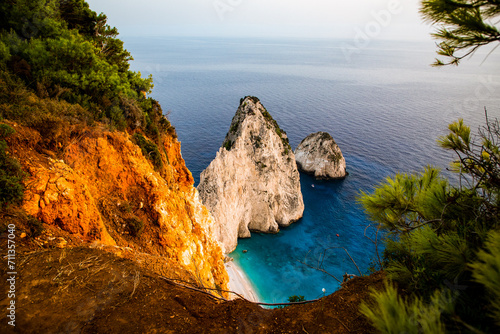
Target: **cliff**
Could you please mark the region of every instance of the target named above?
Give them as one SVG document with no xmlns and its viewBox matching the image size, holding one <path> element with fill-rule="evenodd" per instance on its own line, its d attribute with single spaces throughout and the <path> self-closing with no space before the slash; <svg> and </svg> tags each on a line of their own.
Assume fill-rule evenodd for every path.
<svg viewBox="0 0 500 334">
<path fill-rule="evenodd" d="M 301 218 L 304 210 L 303 198 L 301 193 L 299 176 L 293 152 L 288 142 L 286 134 L 278 125 L 257 98 L 247 96 L 241 103 L 232 121 L 229 132 L 215 158 L 201 175 L 198 189 L 202 200 L 214 217 L 216 223 L 212 228 L 214 235 L 222 244 L 227 254 L 236 248 L 238 237 L 245 238 L 252 236 L 250 231 L 255 231 L 273 233 L 278 232 L 280 226 L 287 226 Z"/>
<path fill-rule="evenodd" d="M 384 290 L 384 274 L 378 273 L 353 279 L 344 284 L 342 289 L 313 303 L 286 307 L 281 309 L 266 309 L 241 299 L 221 303 L 208 295 L 169 283 L 150 270 L 138 267 L 135 261 L 118 258 L 115 254 L 85 247 L 77 247 L 69 249 L 52 249 L 24 255 L 17 269 L 22 280 L 16 287 L 17 302 L 16 317 L 16 327 L 8 325 L 6 316 L 0 323 L 1 334 L 20 333 L 78 333 L 87 334 L 188 333 L 307 333 L 375 333 L 374 329 L 358 311 L 360 303 L 369 299 L 371 289 Z M 8 313 L 9 301 L 5 292 L 0 299 L 0 306 Z M 6 271 L 1 271 L 0 278 L 7 279 Z"/>
<path fill-rule="evenodd" d="M 65 129 L 73 140 L 66 144 L 57 143 L 58 151 L 40 149 L 41 135 L 36 130 L 10 123 L 17 133 L 9 139 L 11 154 L 19 160 L 27 174 L 23 210 L 43 223 L 47 231 L 34 240 L 42 246 L 59 235 L 63 236 L 68 247 L 83 244 L 93 244 L 124 256 L 132 251 L 135 257 L 141 255 L 145 266 L 150 267 L 153 258 L 161 262 L 160 267 L 168 265 L 176 268 L 176 272 L 185 274 L 180 277 L 210 287 L 227 289 L 228 277 L 223 264 L 223 253 L 218 243 L 210 233 L 209 226 L 214 224 L 212 216 L 199 200 L 191 174 L 185 165 L 180 152 L 180 143 L 172 135 L 166 135 L 162 141 L 164 146 L 159 148 L 161 163 L 156 169 L 126 132 L 111 132 L 98 127 L 74 128 Z"/>
<path fill-rule="evenodd" d="M 305 173 L 313 174 L 316 178 L 325 179 L 332 179 L 345 178 L 348 174 L 346 171 L 346 162 L 340 149 L 331 135 L 325 132 L 318 132 L 309 135 L 299 144 L 295 151 L 295 156 L 298 168 Z"/>
</svg>

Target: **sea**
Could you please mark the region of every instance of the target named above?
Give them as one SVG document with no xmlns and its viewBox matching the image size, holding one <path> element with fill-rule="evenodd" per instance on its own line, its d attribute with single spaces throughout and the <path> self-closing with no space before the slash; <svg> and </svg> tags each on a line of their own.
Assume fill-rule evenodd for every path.
<svg viewBox="0 0 500 334">
<path fill-rule="evenodd" d="M 396 173 L 419 173 L 428 165 L 440 168 L 444 176 L 456 183 L 457 177 L 447 169 L 454 156 L 437 145 L 436 140 L 447 133 L 447 125 L 461 118 L 475 131 L 485 123 L 485 109 L 490 119 L 500 118 L 500 51 L 477 53 L 469 60 L 464 60 L 459 66 L 433 67 L 436 47 L 434 41 L 372 41 L 358 47 L 352 41 L 337 39 L 283 39 L 156 37 L 121 37 L 134 58 L 130 68 L 146 76 L 152 73 L 155 86 L 151 96 L 160 102 L 164 112 L 175 127 L 182 145 L 182 154 L 197 183 L 201 172 L 209 165 L 222 143 L 241 98 L 250 95 L 258 97 L 288 136 L 293 149 L 311 132 L 328 131 L 338 144 L 346 159 L 349 175 L 345 180 L 321 181 L 301 173 L 301 186 L 306 209 L 302 219 L 275 235 L 252 233 L 252 238 L 240 240 L 237 249 L 230 255 L 250 279 L 262 301 L 270 303 L 286 302 L 290 296 L 303 296 L 308 300 L 328 295 L 339 289 L 344 275 L 366 275 L 377 263 L 376 245 L 381 254 L 383 245 L 375 239 L 375 230 L 357 200 L 361 192 L 371 192 L 377 184 Z"/>
</svg>

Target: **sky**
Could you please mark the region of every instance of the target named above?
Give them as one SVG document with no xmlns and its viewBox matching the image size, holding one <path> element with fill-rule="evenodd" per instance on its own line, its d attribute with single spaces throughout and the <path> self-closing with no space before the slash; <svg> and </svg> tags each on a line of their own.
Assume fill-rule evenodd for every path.
<svg viewBox="0 0 500 334">
<path fill-rule="evenodd" d="M 149 36 L 153 35 L 174 36 L 257 37 L 278 37 L 376 39 L 429 40 L 432 29 L 428 24 L 423 23 L 418 11 L 420 0 L 205 0 L 87 0 L 91 9 L 99 13 L 104 12 L 108 17 L 108 23 L 118 28 L 121 35 L 134 36 Z"/>
</svg>

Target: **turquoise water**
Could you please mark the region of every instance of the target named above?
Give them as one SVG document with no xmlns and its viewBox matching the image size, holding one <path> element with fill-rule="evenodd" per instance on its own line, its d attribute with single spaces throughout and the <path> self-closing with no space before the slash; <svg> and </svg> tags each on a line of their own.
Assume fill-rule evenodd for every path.
<svg viewBox="0 0 500 334">
<path fill-rule="evenodd" d="M 270 235 L 254 233 L 250 239 L 240 240 L 237 249 L 231 254 L 258 288 L 260 294 L 266 302 L 282 302 L 292 295 L 302 295 L 309 299 L 313 299 L 322 295 L 322 289 L 325 288 L 328 294 L 338 289 L 340 283 L 330 276 L 301 264 L 299 261 L 319 267 L 318 260 L 323 260 L 321 267 L 340 280 L 345 273 L 360 275 L 357 269 L 343 249 L 330 247 L 345 247 L 363 274 L 367 273 L 367 269 L 374 258 L 375 251 L 374 244 L 368 239 L 363 237 L 367 219 L 356 203 L 356 198 L 360 189 L 371 183 L 367 176 L 374 175 L 379 179 L 390 174 L 390 170 L 383 166 L 354 157 L 346 156 L 350 174 L 345 180 L 333 181 L 319 181 L 308 175 L 301 174 L 301 185 L 305 203 L 304 217 L 297 223 L 283 229 L 276 235 Z M 373 236 L 370 229 L 367 236 Z"/>
<path fill-rule="evenodd" d="M 302 190 L 306 207 L 303 219 L 275 235 L 253 234 L 251 239 L 241 240 L 233 256 L 253 282 L 265 302 L 282 302 L 292 295 L 303 295 L 308 299 L 320 297 L 324 287 L 329 295 L 340 286 L 334 278 L 300 264 L 307 256 L 311 265 L 330 247 L 345 247 L 364 274 L 375 256 L 373 243 L 363 235 L 369 222 L 355 200 L 360 191 L 369 191 L 384 178 L 394 173 L 419 171 L 429 163 L 445 169 L 453 156 L 439 149 L 435 143 L 438 136 L 446 134 L 448 124 L 462 116 L 475 129 L 484 119 L 484 106 L 488 107 L 490 117 L 500 117 L 500 97 L 499 54 L 493 54 L 480 66 L 485 57 L 479 54 L 472 60 L 456 68 L 435 69 L 428 66 L 434 59 L 434 43 L 374 42 L 347 60 L 340 47 L 342 40 L 254 40 L 175 38 L 125 38 L 125 46 L 135 57 L 132 68 L 146 74 L 152 73 L 155 80 L 154 98 L 158 99 L 177 130 L 186 163 L 198 183 L 200 172 L 207 167 L 222 143 L 241 98 L 247 95 L 257 96 L 289 136 L 293 148 L 311 132 L 327 131 L 334 137 L 345 155 L 350 174 L 345 180 L 328 182 L 315 180 L 308 175 L 301 175 Z M 357 269 L 341 248 L 335 248 L 327 251 L 322 266 L 340 280 L 344 273 L 359 274 Z"/>
</svg>

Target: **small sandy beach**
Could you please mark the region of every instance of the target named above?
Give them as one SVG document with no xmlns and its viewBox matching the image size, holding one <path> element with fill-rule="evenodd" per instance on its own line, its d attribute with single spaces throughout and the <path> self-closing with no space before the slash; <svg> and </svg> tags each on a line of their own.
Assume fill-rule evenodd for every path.
<svg viewBox="0 0 500 334">
<path fill-rule="evenodd" d="M 257 302 L 259 301 L 257 294 L 254 288 L 246 275 L 243 271 L 234 261 L 230 261 L 225 264 L 226 269 L 230 278 L 229 285 L 230 290 L 240 294 L 245 298 L 250 301 Z M 238 297 L 234 295 L 234 299 Z"/>
</svg>

